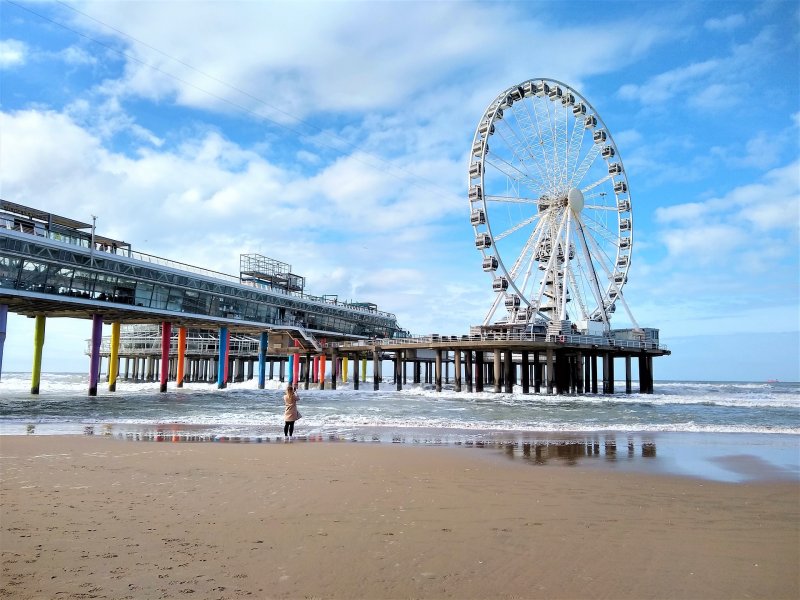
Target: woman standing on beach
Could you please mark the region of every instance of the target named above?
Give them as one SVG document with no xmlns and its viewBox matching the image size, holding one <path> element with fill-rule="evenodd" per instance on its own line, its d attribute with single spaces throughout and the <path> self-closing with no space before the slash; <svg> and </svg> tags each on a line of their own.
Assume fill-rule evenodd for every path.
<svg viewBox="0 0 800 600">
<path fill-rule="evenodd" d="M 297 408 L 297 403 L 299 399 L 293 387 L 289 385 L 284 396 L 285 409 L 284 418 L 284 434 L 286 438 L 290 438 L 293 436 L 294 424 L 301 416 Z"/>
</svg>

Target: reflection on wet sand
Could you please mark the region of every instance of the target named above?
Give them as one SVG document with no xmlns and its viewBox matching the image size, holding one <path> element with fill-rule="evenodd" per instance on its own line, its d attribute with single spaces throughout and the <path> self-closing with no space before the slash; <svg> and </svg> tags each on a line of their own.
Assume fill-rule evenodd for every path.
<svg viewBox="0 0 800 600">
<path fill-rule="evenodd" d="M 296 435 L 292 441 L 301 443 L 316 442 L 362 442 L 442 446 L 450 446 L 501 451 L 510 459 L 524 459 L 536 465 L 557 464 L 572 466 L 602 457 L 608 462 L 656 457 L 656 442 L 648 437 L 636 437 L 629 435 L 608 433 L 603 435 L 580 436 L 567 434 L 561 437 L 546 433 L 542 439 L 503 440 L 498 432 L 495 439 L 468 439 L 465 435 L 451 434 L 443 436 L 386 434 L 382 433 L 353 433 L 349 435 L 335 433 Z M 210 433 L 201 428 L 176 424 L 148 427 L 117 426 L 106 424 L 101 427 L 88 425 L 84 427 L 84 435 L 95 435 L 112 436 L 130 441 L 186 443 L 281 443 L 285 441 L 284 436 L 256 435 L 229 435 Z M 29 424 L 27 434 L 35 434 L 35 427 Z M 618 446 L 627 447 L 627 452 L 618 453 Z"/>
</svg>

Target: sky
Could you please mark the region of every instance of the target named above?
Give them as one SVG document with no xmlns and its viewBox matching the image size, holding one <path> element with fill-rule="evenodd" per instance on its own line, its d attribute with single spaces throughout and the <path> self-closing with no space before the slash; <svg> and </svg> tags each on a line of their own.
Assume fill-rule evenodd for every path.
<svg viewBox="0 0 800 600">
<path fill-rule="evenodd" d="M 236 275 L 241 253 L 260 253 L 290 264 L 312 294 L 338 294 L 340 299 L 375 302 L 413 334 L 461 334 L 482 321 L 492 303 L 491 277 L 482 271 L 469 216 L 467 172 L 473 133 L 487 105 L 505 88 L 538 77 L 561 80 L 590 101 L 612 133 L 628 176 L 636 242 L 624 295 L 639 325 L 656 328 L 673 355 L 655 360 L 655 379 L 731 380 L 800 379 L 800 5 L 796 1 L 584 2 L 26 2 L 0 0 L 0 198 L 87 222 L 97 215 L 97 233 L 132 243 L 133 249 Z M 42 370 L 88 372 L 89 321 L 49 319 Z M 32 320 L 10 314 L 3 371 L 31 371 L 33 350 Z M 630 326 L 621 310 L 611 325 Z"/>
</svg>

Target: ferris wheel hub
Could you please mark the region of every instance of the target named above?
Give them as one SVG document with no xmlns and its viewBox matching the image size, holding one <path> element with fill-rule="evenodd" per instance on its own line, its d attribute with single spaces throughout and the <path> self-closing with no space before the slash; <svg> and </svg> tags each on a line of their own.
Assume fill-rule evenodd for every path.
<svg viewBox="0 0 800 600">
<path fill-rule="evenodd" d="M 577 214 L 581 212 L 585 205 L 584 196 L 581 190 L 577 188 L 571 188 L 568 193 L 567 196 L 568 203 L 573 212 Z"/>
</svg>

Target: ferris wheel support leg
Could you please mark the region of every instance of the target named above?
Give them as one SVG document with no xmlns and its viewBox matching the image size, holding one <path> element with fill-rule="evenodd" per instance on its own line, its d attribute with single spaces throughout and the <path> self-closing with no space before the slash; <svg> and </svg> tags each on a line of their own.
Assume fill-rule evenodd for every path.
<svg viewBox="0 0 800 600">
<path fill-rule="evenodd" d="M 546 352 L 546 384 L 547 394 L 550 395 L 553 393 L 555 377 L 554 367 L 553 352 L 552 348 L 548 348 Z"/>
</svg>

